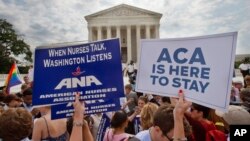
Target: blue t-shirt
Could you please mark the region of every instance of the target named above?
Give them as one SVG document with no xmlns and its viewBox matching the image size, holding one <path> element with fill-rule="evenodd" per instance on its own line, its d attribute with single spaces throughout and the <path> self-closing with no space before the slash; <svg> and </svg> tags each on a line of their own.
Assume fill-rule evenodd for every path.
<svg viewBox="0 0 250 141">
<path fill-rule="evenodd" d="M 145 130 L 140 132 L 135 136 L 135 137 L 141 140 L 142 141 L 151 141 L 151 139 L 150 135 L 149 130 Z"/>
</svg>

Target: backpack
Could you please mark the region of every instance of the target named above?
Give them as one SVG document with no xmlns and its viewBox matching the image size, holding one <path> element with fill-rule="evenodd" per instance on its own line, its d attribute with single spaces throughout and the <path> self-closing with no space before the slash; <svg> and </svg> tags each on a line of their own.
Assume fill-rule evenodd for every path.
<svg viewBox="0 0 250 141">
<path fill-rule="evenodd" d="M 227 138 L 224 132 L 221 131 L 216 129 L 217 130 L 211 130 L 206 133 L 206 141 L 227 141 Z"/>
</svg>

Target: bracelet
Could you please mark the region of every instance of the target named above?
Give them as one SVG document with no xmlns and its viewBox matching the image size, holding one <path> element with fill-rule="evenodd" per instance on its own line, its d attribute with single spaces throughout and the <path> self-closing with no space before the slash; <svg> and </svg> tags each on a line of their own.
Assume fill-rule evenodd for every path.
<svg viewBox="0 0 250 141">
<path fill-rule="evenodd" d="M 74 121 L 73 124 L 73 126 L 78 126 L 82 127 L 84 124 L 84 122 L 76 121 Z"/>
<path fill-rule="evenodd" d="M 172 137 L 173 141 L 187 141 L 187 138 L 185 137 L 183 138 L 173 138 Z"/>
</svg>

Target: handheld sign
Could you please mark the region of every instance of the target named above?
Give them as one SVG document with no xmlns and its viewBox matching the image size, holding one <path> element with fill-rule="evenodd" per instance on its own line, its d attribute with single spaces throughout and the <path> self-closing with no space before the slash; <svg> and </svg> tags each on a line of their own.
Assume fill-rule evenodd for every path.
<svg viewBox="0 0 250 141">
<path fill-rule="evenodd" d="M 212 108 L 219 109 L 225 111 L 229 104 L 230 92 L 235 56 L 235 52 L 237 36 L 237 31 L 232 33 L 229 33 L 205 36 L 185 38 L 167 39 L 146 40 L 142 40 L 141 45 L 141 54 L 139 62 L 139 68 L 137 76 L 137 80 L 136 91 L 147 93 L 156 94 L 164 96 L 177 97 L 178 89 L 183 89 L 185 94 L 185 98 L 193 102 Z"/>
<path fill-rule="evenodd" d="M 74 101 L 74 95 L 79 92 L 81 100 L 106 99 L 124 97 L 123 83 L 121 62 L 120 49 L 119 39 L 111 39 L 107 40 L 89 43 L 77 45 L 68 45 L 57 47 L 50 46 L 46 47 L 40 47 L 36 48 L 35 53 L 34 79 L 33 98 L 33 105 L 51 105 L 59 103 L 64 103 Z"/>
<path fill-rule="evenodd" d="M 122 105 L 121 104 L 119 100 L 120 99 L 110 99 L 106 100 L 100 99 L 98 100 L 96 100 L 84 101 L 85 105 L 85 113 L 86 115 L 98 113 L 108 112 L 120 110 Z M 68 102 L 70 103 L 65 103 L 56 105 L 52 105 L 51 108 L 51 119 L 55 119 L 66 118 L 72 117 L 74 112 L 74 108 L 72 102 Z"/>
<path fill-rule="evenodd" d="M 106 130 L 110 127 L 110 120 L 111 120 L 107 115 L 105 112 L 102 116 L 99 127 L 98 128 L 97 136 L 96 137 L 96 141 L 103 141 L 104 139 L 105 134 Z"/>
</svg>

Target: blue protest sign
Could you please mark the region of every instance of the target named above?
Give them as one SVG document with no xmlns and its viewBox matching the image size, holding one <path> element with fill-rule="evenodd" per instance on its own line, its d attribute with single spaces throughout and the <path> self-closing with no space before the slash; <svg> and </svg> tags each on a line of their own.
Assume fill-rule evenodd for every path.
<svg viewBox="0 0 250 141">
<path fill-rule="evenodd" d="M 110 118 L 105 114 L 103 114 L 102 119 L 101 119 L 97 134 L 96 141 L 103 141 L 104 140 L 104 136 L 106 131 L 110 126 Z"/>
<path fill-rule="evenodd" d="M 140 120 L 140 116 L 136 116 L 133 121 L 134 122 L 134 126 L 135 134 L 139 133 L 141 131 Z"/>
<path fill-rule="evenodd" d="M 120 101 L 116 99 L 110 99 L 106 100 L 100 99 L 98 100 L 93 100 L 85 101 L 85 113 L 86 115 L 91 114 L 107 112 L 120 110 L 121 108 Z M 72 117 L 72 116 L 74 112 L 74 108 L 72 102 L 68 102 L 70 103 L 66 103 L 54 105 L 51 106 L 51 119 L 55 119 L 66 118 Z"/>
<path fill-rule="evenodd" d="M 33 99 L 33 105 L 51 105 L 59 103 L 65 103 L 70 101 L 74 101 L 74 95 L 79 92 L 81 100 L 106 99 L 123 97 L 124 95 L 122 71 L 121 63 L 120 48 L 119 39 L 111 39 L 107 40 L 89 43 L 77 45 L 68 45 L 56 47 L 51 46 L 45 47 L 40 47 L 36 48 L 35 53 L 34 78 Z"/>
</svg>

